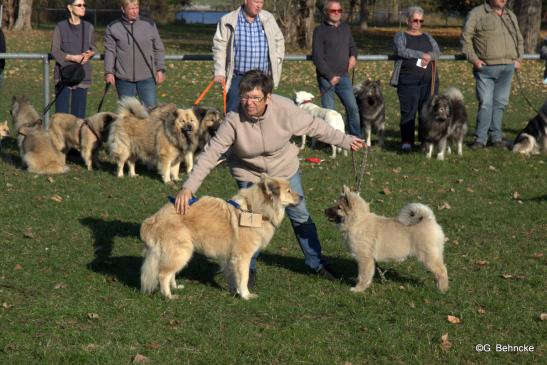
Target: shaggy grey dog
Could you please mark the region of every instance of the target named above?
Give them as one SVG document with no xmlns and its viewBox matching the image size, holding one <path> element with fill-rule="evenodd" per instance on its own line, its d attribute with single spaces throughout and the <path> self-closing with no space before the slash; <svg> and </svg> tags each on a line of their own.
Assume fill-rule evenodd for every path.
<svg viewBox="0 0 547 365">
<path fill-rule="evenodd" d="M 368 146 L 371 146 L 371 131 L 373 127 L 376 131 L 379 145 L 384 146 L 385 114 L 385 107 L 384 98 L 382 93 L 380 80 L 372 81 L 367 79 L 362 82 L 360 86 L 354 87 L 354 93 L 359 109 L 361 127 Z"/>
</svg>

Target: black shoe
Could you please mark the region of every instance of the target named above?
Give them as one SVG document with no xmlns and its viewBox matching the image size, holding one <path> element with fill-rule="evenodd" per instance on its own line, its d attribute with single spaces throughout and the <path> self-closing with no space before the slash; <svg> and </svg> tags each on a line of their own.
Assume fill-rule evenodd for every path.
<svg viewBox="0 0 547 365">
<path fill-rule="evenodd" d="M 477 141 L 476 141 L 470 145 L 470 149 L 475 150 L 484 149 L 485 147 L 485 145 Z"/>
<path fill-rule="evenodd" d="M 337 281 L 337 279 L 328 266 L 322 266 L 316 273 L 321 276 L 325 278 L 330 281 Z"/>
<path fill-rule="evenodd" d="M 497 148 L 505 149 L 506 148 L 506 144 L 502 141 L 494 141 L 496 142 L 492 142 L 492 147 Z"/>
<path fill-rule="evenodd" d="M 257 278 L 257 273 L 255 270 L 251 270 L 250 268 L 249 273 L 248 282 L 247 286 L 249 290 L 254 290 L 255 285 Z"/>
</svg>

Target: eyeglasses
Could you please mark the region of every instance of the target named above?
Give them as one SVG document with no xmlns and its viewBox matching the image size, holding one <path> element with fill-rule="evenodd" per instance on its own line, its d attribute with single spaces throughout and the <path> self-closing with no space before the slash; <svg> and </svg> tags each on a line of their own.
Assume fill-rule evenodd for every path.
<svg viewBox="0 0 547 365">
<path fill-rule="evenodd" d="M 413 24 L 414 23 L 418 23 L 423 24 L 424 22 L 424 20 L 422 19 L 412 19 Z"/>
<path fill-rule="evenodd" d="M 73 6 L 77 7 L 81 7 L 85 8 L 88 6 L 85 4 L 70 4 Z"/>
<path fill-rule="evenodd" d="M 264 100 L 265 97 L 264 96 L 260 97 L 256 96 L 240 96 L 240 100 L 244 102 L 250 101 L 254 103 L 258 103 Z"/>
<path fill-rule="evenodd" d="M 343 13 L 343 9 L 327 9 L 327 12 L 330 14 L 341 14 Z"/>
</svg>

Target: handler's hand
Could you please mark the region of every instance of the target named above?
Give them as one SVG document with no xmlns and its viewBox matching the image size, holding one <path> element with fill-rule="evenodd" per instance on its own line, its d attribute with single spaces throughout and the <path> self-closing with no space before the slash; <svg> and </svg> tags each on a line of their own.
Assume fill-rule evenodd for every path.
<svg viewBox="0 0 547 365">
<path fill-rule="evenodd" d="M 473 63 L 475 69 L 477 69 L 477 70 L 481 68 L 487 64 L 482 60 L 479 59 Z"/>
<path fill-rule="evenodd" d="M 350 71 L 355 67 L 356 63 L 356 58 L 355 56 L 351 56 L 349 59 L 348 66 L 348 71 Z"/>
<path fill-rule="evenodd" d="M 363 148 L 367 148 L 366 142 L 362 139 L 355 137 L 354 136 L 354 140 L 351 143 L 351 150 L 354 151 L 358 151 Z"/>
<path fill-rule="evenodd" d="M 165 74 L 160 70 L 159 69 L 156 73 L 156 81 L 157 85 L 160 85 L 164 82 L 165 78 Z"/>
<path fill-rule="evenodd" d="M 105 83 L 110 84 L 115 84 L 115 78 L 113 74 L 109 73 L 105 75 Z"/>
<path fill-rule="evenodd" d="M 184 189 L 180 190 L 176 197 L 175 206 L 177 213 L 182 214 L 186 214 L 189 208 L 189 204 L 188 203 L 190 199 L 191 199 L 193 195 L 191 190 L 186 188 L 182 188 Z"/>
<path fill-rule="evenodd" d="M 340 76 L 333 76 L 335 77 L 331 78 L 330 83 L 333 87 L 334 86 L 336 85 L 340 82 L 341 78 Z"/>
<path fill-rule="evenodd" d="M 521 63 L 518 61 L 516 61 L 514 62 L 515 70 L 517 70 L 517 71 L 521 69 Z"/>
<path fill-rule="evenodd" d="M 214 80 L 216 83 L 220 83 L 225 82 L 226 79 L 225 76 L 220 75 L 216 75 L 214 76 Z"/>
</svg>

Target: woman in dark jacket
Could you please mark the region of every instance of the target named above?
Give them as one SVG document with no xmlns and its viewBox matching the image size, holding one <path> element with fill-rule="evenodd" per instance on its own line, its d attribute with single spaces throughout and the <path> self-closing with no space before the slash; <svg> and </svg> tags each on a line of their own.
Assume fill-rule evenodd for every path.
<svg viewBox="0 0 547 365">
<path fill-rule="evenodd" d="M 433 71 L 433 62 L 439 58 L 440 52 L 438 45 L 431 35 L 422 31 L 422 26 L 424 19 L 424 12 L 422 8 L 414 6 L 407 9 L 407 31 L 396 33 L 394 37 L 394 50 L 397 57 L 390 85 L 396 86 L 400 104 L 401 117 L 400 121 L 401 139 L 401 148 L 403 152 L 410 152 L 414 144 L 415 118 L 430 95 Z M 435 71 L 435 78 L 434 93 L 437 94 L 439 85 L 439 78 Z"/>
<path fill-rule="evenodd" d="M 54 77 L 56 84 L 56 92 L 58 96 L 55 104 L 56 112 L 70 113 L 80 118 L 85 118 L 86 108 L 87 90 L 91 84 L 91 66 L 89 61 L 94 55 L 96 50 L 95 43 L 94 28 L 92 24 L 82 19 L 85 14 L 86 5 L 84 0 L 67 0 L 68 19 L 58 23 L 54 31 L 51 48 L 51 53 L 56 62 L 54 73 Z M 72 62 L 82 63 L 85 71 L 85 78 L 81 83 L 75 86 L 71 87 L 61 85 L 60 80 L 60 68 Z"/>
</svg>

